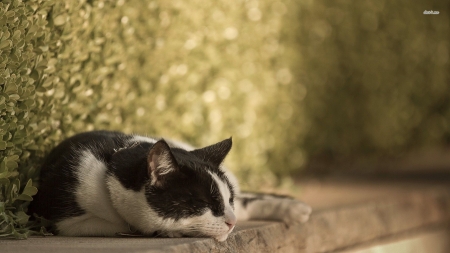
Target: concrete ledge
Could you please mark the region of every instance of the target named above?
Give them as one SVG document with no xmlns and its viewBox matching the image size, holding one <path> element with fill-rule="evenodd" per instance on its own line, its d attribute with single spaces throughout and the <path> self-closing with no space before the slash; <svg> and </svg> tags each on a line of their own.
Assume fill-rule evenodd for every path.
<svg viewBox="0 0 450 253">
<path fill-rule="evenodd" d="M 65 237 L 34 237 L 24 241 L 10 240 L 0 240 L 0 248 L 2 253 L 41 252 L 105 252 L 109 253 L 120 252 L 308 252 L 326 252 L 346 249 L 382 238 L 386 238 L 410 231 L 433 226 L 445 226 L 450 224 L 450 193 L 447 188 L 435 188 L 418 190 L 405 193 L 396 192 L 376 198 L 338 207 L 329 207 L 315 210 L 309 222 L 305 224 L 287 227 L 283 224 L 274 222 L 246 222 L 239 225 L 237 231 L 232 234 L 227 241 L 221 243 L 207 238 L 87 238 Z"/>
<path fill-rule="evenodd" d="M 343 253 L 390 253 L 395 252 L 422 253 L 426 252 L 439 253 L 446 253 L 450 252 L 450 241 L 448 240 L 450 237 L 450 226 L 433 226 L 426 228 L 421 228 L 385 238 L 378 239 L 369 243 L 364 244 L 349 248 L 338 252 Z"/>
<path fill-rule="evenodd" d="M 440 226 L 448 224 L 450 220 L 450 193 L 446 191 L 436 191 L 416 192 L 409 194 L 404 194 L 393 196 L 386 196 L 385 198 L 351 206 L 322 211 L 313 216 L 308 226 L 307 252 L 321 252 L 332 251 L 371 241 L 377 239 L 391 236 L 408 231 L 428 227 L 434 225 Z"/>
</svg>

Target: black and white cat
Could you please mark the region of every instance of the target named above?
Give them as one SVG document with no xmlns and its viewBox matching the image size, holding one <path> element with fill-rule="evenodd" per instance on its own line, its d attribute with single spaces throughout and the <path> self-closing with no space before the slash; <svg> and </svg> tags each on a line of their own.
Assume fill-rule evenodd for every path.
<svg viewBox="0 0 450 253">
<path fill-rule="evenodd" d="M 39 191 L 30 207 L 30 213 L 35 213 L 53 222 L 58 234 L 68 236 L 112 236 L 133 231 L 146 235 L 156 235 L 172 237 L 211 237 L 223 242 L 235 227 L 237 220 L 266 219 L 283 221 L 288 224 L 307 221 L 312 209 L 304 203 L 288 197 L 250 193 L 240 193 L 236 178 L 221 164 L 233 145 L 231 138 L 203 148 L 195 149 L 186 144 L 134 135 L 128 135 L 118 132 L 94 131 L 78 134 L 64 141 L 51 151 L 42 168 Z"/>
</svg>

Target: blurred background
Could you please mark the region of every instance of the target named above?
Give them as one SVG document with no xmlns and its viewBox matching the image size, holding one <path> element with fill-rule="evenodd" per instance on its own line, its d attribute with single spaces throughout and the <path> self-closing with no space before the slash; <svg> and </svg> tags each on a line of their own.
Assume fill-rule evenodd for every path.
<svg viewBox="0 0 450 253">
<path fill-rule="evenodd" d="M 430 149 L 446 147 L 449 143 L 450 96 L 449 67 L 449 1 L 360 1 L 356 4 L 345 1 L 322 1 L 299 10 L 299 29 L 296 38 L 298 53 L 296 77 L 300 83 L 304 84 L 308 92 L 302 107 L 310 125 L 303 141 L 310 163 L 323 164 L 325 160 L 332 163 L 353 164 L 362 170 L 376 170 L 381 168 L 373 165 L 393 157 L 402 157 L 407 154 L 429 152 Z M 440 15 L 423 15 L 424 10 L 440 10 Z M 325 170 L 319 166 L 314 168 Z M 341 165 L 340 170 L 346 170 Z"/>
<path fill-rule="evenodd" d="M 311 1 L 250 1 L 207 3 L 203 1 L 93 1 L 71 6 L 70 18 L 56 25 L 64 28 L 61 36 L 66 38 L 59 52 L 58 68 L 69 70 L 75 66 L 76 73 L 71 74 L 69 85 L 61 81 L 45 92 L 55 96 L 62 90 L 71 96 L 59 105 L 64 108 L 58 128 L 64 136 L 91 129 L 110 129 L 176 138 L 202 146 L 233 136 L 235 144 L 227 163 L 242 179 L 244 187 L 276 186 L 293 183 L 290 176 L 301 173 L 320 174 L 350 170 L 377 172 L 382 166 L 376 165 L 415 152 L 446 147 L 450 141 L 449 28 L 449 4 L 445 1 Z M 440 10 L 440 15 L 423 15 L 424 10 Z"/>
<path fill-rule="evenodd" d="M 47 0 L 23 2 L 7 1 L 1 5 L 3 30 L 0 44 L 3 66 L 0 81 L 4 81 L 1 102 L 3 139 L 0 143 L 2 166 L 12 172 L 19 170 L 21 180 L 36 177 L 37 165 L 49 150 L 63 139 L 79 132 L 97 129 L 106 129 L 174 138 L 202 146 L 233 136 L 234 146 L 226 164 L 240 176 L 244 188 L 290 186 L 299 174 L 324 175 L 337 172 L 391 170 L 383 162 L 437 150 L 443 154 L 450 141 L 449 28 L 448 1 L 367 0 L 355 2 L 346 0 L 332 1 L 251 0 L 208 2 L 198 0 L 180 1 L 104 0 L 64 1 Z M 425 10 L 438 10 L 438 15 L 424 15 Z"/>
</svg>

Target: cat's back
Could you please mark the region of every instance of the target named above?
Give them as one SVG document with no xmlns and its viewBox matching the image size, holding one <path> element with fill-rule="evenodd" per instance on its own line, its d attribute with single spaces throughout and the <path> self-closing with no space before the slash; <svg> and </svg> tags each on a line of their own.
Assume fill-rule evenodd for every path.
<svg viewBox="0 0 450 253">
<path fill-rule="evenodd" d="M 99 158 L 104 160 L 116 148 L 124 145 L 124 144 L 130 137 L 120 132 L 102 131 L 93 131 L 89 132 L 86 132 L 75 135 L 63 141 L 53 149 L 47 157 L 42 167 L 42 174 L 58 165 L 63 165 L 60 163 L 70 162 L 74 162 L 73 160 L 78 158 L 77 155 L 83 150 L 88 150 L 94 153 Z"/>
</svg>

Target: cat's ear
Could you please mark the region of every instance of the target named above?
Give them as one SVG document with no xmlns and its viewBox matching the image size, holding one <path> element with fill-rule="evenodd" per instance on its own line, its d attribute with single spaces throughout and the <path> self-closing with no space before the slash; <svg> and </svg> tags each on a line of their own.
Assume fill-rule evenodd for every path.
<svg viewBox="0 0 450 253">
<path fill-rule="evenodd" d="M 167 143 L 162 139 L 154 144 L 150 150 L 147 158 L 148 166 L 148 174 L 151 179 L 151 185 L 159 185 L 163 184 L 165 176 L 178 170 L 178 165 Z"/>
<path fill-rule="evenodd" d="M 194 155 L 203 160 L 211 163 L 214 165 L 219 166 L 223 161 L 229 152 L 232 146 L 232 139 L 230 136 L 230 138 L 209 146 L 191 151 Z"/>
</svg>

